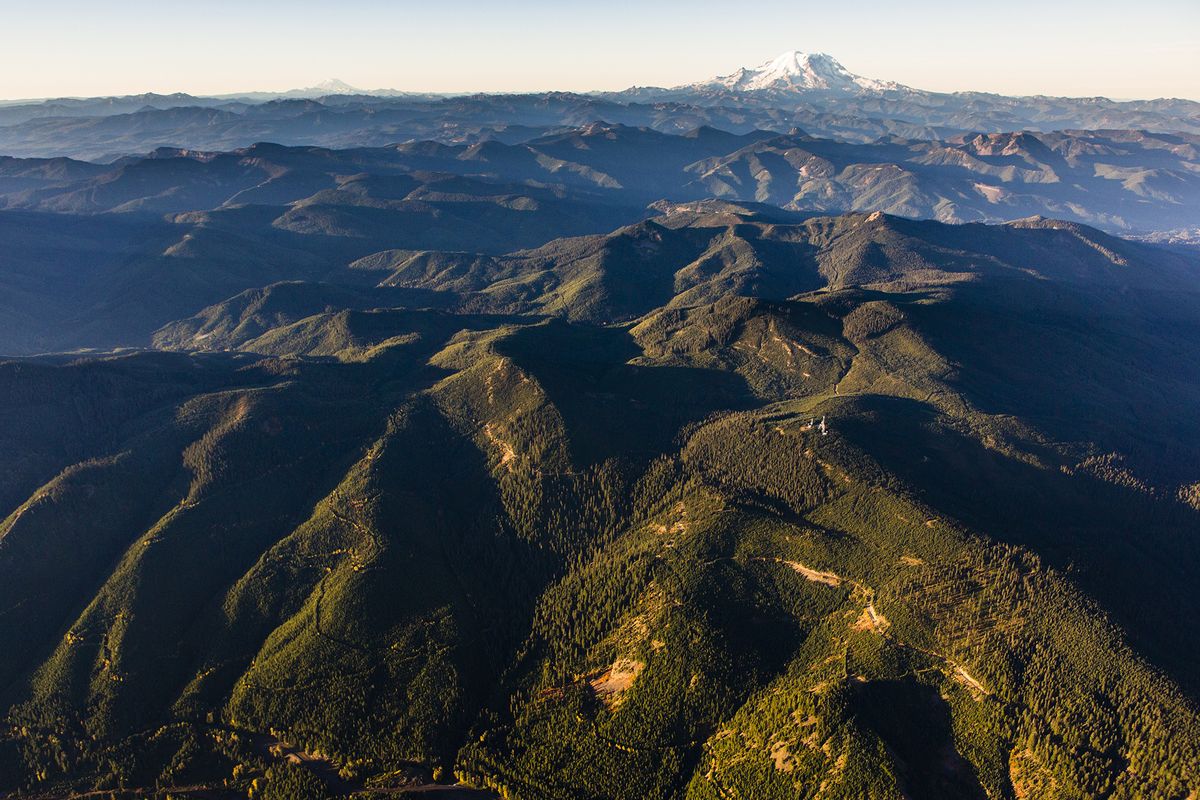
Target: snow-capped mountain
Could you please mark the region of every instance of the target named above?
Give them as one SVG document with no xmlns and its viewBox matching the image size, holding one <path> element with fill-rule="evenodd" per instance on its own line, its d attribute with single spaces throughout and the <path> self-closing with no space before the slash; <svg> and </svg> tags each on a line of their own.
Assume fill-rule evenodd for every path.
<svg viewBox="0 0 1200 800">
<path fill-rule="evenodd" d="M 676 126 L 714 124 L 713 116 L 728 113 L 743 115 L 749 110 L 764 116 L 753 124 L 775 130 L 797 128 L 816 136 L 872 142 L 885 135 L 914 139 L 929 139 L 980 131 L 1095 129 L 1122 129 L 1193 133 L 1200 130 L 1200 102 L 1180 100 L 1113 101 L 1105 98 L 1015 97 L 969 91 L 931 92 L 892 81 L 872 79 L 853 73 L 828 54 L 789 51 L 760 65 L 702 81 L 671 87 L 637 86 L 618 92 L 598 93 L 599 97 L 620 103 L 680 105 L 682 121 L 656 123 Z M 721 123 L 740 131 L 750 123 L 743 119 Z"/>
<path fill-rule="evenodd" d="M 319 91 L 327 95 L 340 94 L 363 94 L 364 90 L 352 86 L 337 78 L 332 78 L 317 84 L 309 90 L 312 91 Z"/>
<path fill-rule="evenodd" d="M 864 94 L 907 90 L 901 84 L 862 77 L 851 72 L 830 55 L 823 53 L 807 53 L 799 51 L 789 51 L 755 68 L 742 68 L 731 74 L 684 86 L 675 87 L 674 91 L 718 91 L 722 90 L 744 92 L 769 91 L 811 91 L 841 94 Z"/>
<path fill-rule="evenodd" d="M 316 98 L 324 96 L 345 95 L 363 95 L 370 94 L 370 92 L 352 86 L 337 78 L 332 78 L 310 87 L 290 90 L 279 94 L 282 96 L 291 97 Z"/>
<path fill-rule="evenodd" d="M 353 86 L 337 78 L 332 78 L 307 88 L 297 89 L 275 94 L 276 97 L 311 99 L 317 99 L 327 97 L 369 96 L 374 97 L 428 97 L 433 95 L 425 93 L 406 92 L 393 89 L 364 89 Z"/>
</svg>

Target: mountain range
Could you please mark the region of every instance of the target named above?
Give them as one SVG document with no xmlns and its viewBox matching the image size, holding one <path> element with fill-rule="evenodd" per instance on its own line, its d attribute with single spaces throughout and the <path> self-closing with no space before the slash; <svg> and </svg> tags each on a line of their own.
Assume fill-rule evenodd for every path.
<svg viewBox="0 0 1200 800">
<path fill-rule="evenodd" d="M 385 145 L 422 139 L 461 144 L 496 139 L 511 143 L 599 120 L 678 133 L 704 125 L 740 133 L 761 129 L 785 134 L 796 127 L 816 136 L 866 142 L 885 136 L 940 139 L 983 132 L 1125 129 L 1200 134 L 1200 102 L 1174 99 L 1115 101 L 1102 98 L 1010 97 L 976 92 L 936 93 L 854 75 L 829 55 L 788 52 L 757 68 L 674 88 L 632 88 L 623 92 L 437 96 L 380 91 L 361 93 L 337 80 L 312 89 L 206 98 L 181 95 L 39 101 L 0 107 L 0 154 L 35 157 L 66 156 L 104 161 L 165 147 L 208 150 L 237 149 L 259 141 L 332 147 Z"/>
<path fill-rule="evenodd" d="M 294 797 L 436 789 L 453 775 L 465 797 L 787 797 L 821 786 L 826 797 L 1186 797 L 1200 782 L 1195 574 L 1200 510 L 1195 404 L 1200 403 L 1200 260 L 1059 221 L 953 226 L 877 214 L 806 218 L 712 200 L 671 206 L 649 221 L 505 255 L 393 250 L 367 255 L 337 273 L 250 288 L 157 330 L 154 352 L 10 360 L 0 365 L 7 464 L 0 502 L 0 630 L 25 644 L 0 659 L 10 733 L 0 742 L 3 788 L 45 797 L 87 788 Z"/>
<path fill-rule="evenodd" d="M 454 800 L 1079 800 L 1200 797 L 1200 485 L 1200 132 L 1195 104 L 934 94 L 853 75 L 829 56 L 795 53 L 700 84 L 606 95 L 370 96 L 338 83 L 284 98 L 148 96 L 0 108 L 0 266 L 0 642 L 0 797 L 29 800 L 78 797 L 321 800 L 383 796 Z"/>
</svg>

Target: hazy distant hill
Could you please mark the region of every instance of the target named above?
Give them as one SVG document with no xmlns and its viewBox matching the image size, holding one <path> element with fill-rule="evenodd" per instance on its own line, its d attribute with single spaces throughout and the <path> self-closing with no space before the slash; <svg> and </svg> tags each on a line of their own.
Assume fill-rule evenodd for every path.
<svg viewBox="0 0 1200 800">
<path fill-rule="evenodd" d="M 261 146 L 242 153 L 222 155 L 159 153 L 148 159 L 129 160 L 79 181 L 46 180 L 43 170 L 0 161 L 0 187 L 17 171 L 21 188 L 5 201 L 31 210 L 0 211 L 0 239 L 7 249 L 0 265 L 0 302 L 10 311 L 0 318 L 0 353 L 17 354 L 90 347 L 144 346 L 158 327 L 244 290 L 284 280 L 339 280 L 350 263 L 376 252 L 392 249 L 447 250 L 501 254 L 563 236 L 601 232 L 647 215 L 643 205 L 560 186 L 541 187 L 409 169 L 389 151 L 313 151 Z"/>
<path fill-rule="evenodd" d="M 470 143 L 487 140 L 522 141 L 563 127 L 575 127 L 600 120 L 677 134 L 705 125 L 742 134 L 757 129 L 785 133 L 796 127 L 816 136 L 868 143 L 886 135 L 914 139 L 941 139 L 980 132 L 1081 129 L 1135 129 L 1162 132 L 1200 133 L 1200 102 L 1172 99 L 1114 101 L 1103 98 L 1011 97 L 977 92 L 935 93 L 854 75 L 829 55 L 788 52 L 754 69 L 674 88 L 635 88 L 619 93 L 450 96 L 361 92 L 340 82 L 278 94 L 251 93 L 223 98 L 196 98 L 186 95 L 57 100 L 0 107 L 0 154 L 28 157 L 66 156 L 107 160 L 164 146 L 205 150 L 231 150 L 262 141 L 330 147 L 380 146 L 412 140 L 434 139 L 448 143 Z"/>
<path fill-rule="evenodd" d="M 1184 228 L 1196 224 L 1200 200 L 1196 137 L 1121 131 L 980 135 L 947 142 L 891 141 L 862 145 L 758 132 L 739 136 L 704 127 L 679 137 L 639 128 L 596 124 L 516 144 L 495 142 L 453 146 L 430 142 L 337 151 L 262 144 L 231 153 L 165 150 L 103 166 L 64 159 L 0 161 L 0 231 L 7 250 L 0 268 L 0 300 L 10 310 L 0 322 L 0 352 L 17 354 L 76 348 L 147 345 L 155 329 L 247 289 L 289 280 L 361 283 L 377 269 L 395 269 L 394 283 L 430 289 L 481 290 L 481 282 L 548 255 L 505 255 L 564 237 L 601 233 L 707 196 L 760 203 L 756 213 L 783 220 L 821 213 L 877 211 L 952 221 L 1003 221 L 1039 215 L 1085 221 L 1118 231 Z M 569 279 L 551 269 L 490 292 L 495 308 L 525 308 L 537 301 L 559 310 L 576 308 L 575 290 L 555 289 L 561 300 L 537 297 Z M 675 270 L 695 260 L 708 245 L 702 242 L 665 255 Z"/>
<path fill-rule="evenodd" d="M 65 159 L 0 159 L 0 207 L 81 213 L 108 211 L 182 211 L 250 204 L 279 205 L 304 201 L 361 173 L 410 176 L 402 180 L 427 181 L 417 173 L 442 173 L 523 185 L 508 191 L 545 194 L 550 183 L 585 192 L 599 202 L 638 206 L 660 199 L 691 200 L 714 196 L 807 211 L 879 210 L 894 214 L 947 221 L 1001 221 L 1036 214 L 1072 219 L 1114 230 L 1168 230 L 1196 226 L 1200 207 L 1200 136 L 1115 130 L 977 134 L 938 141 L 891 138 L 864 145 L 812 137 L 798 131 L 784 136 L 760 130 L 738 135 L 706 127 L 678 135 L 612 124 L 596 123 L 516 143 L 489 142 L 451 146 L 431 141 L 337 151 L 261 144 L 231 153 L 161 149 L 147 158 L 127 158 L 107 167 Z"/>
</svg>

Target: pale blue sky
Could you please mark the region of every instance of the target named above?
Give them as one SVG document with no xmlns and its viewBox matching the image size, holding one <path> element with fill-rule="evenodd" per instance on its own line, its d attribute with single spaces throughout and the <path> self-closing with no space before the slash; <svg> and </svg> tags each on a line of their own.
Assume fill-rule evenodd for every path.
<svg viewBox="0 0 1200 800">
<path fill-rule="evenodd" d="M 1120 98 L 1176 96 L 1200 99 L 1200 0 L 1081 1 L 1017 0 L 986 4 L 955 0 L 780 2 L 776 0 L 551 2 L 544 0 L 410 2 L 406 0 L 343 0 L 337 3 L 308 0 L 107 0 L 0 0 L 0 98 L 183 91 L 207 94 L 305 87 L 335 76 L 359 87 L 438 91 L 495 91 L 619 89 L 635 84 L 673 85 L 752 66 L 790 49 L 830 52 L 854 72 L 933 90 L 977 89 L 1012 94 L 1103 95 Z"/>
</svg>

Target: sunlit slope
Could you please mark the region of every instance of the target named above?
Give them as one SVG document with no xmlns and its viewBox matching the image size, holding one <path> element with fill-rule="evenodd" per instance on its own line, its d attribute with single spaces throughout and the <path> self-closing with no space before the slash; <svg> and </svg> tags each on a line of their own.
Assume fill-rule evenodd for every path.
<svg viewBox="0 0 1200 800">
<path fill-rule="evenodd" d="M 0 544 L 0 631 L 28 644 L 0 655 L 0 686 L 9 726 L 0 747 L 4 791 L 202 786 L 243 795 L 253 779 L 283 785 L 263 737 L 275 737 L 312 757 L 298 769 L 326 792 L 392 788 L 405 776 L 458 778 L 520 797 L 1185 797 L 1200 788 L 1197 565 L 1198 387 L 1196 281 L 1189 261 L 1050 222 L 960 229 L 863 215 L 787 225 L 695 209 L 686 215 L 512 256 L 505 275 L 478 272 L 479 288 L 407 286 L 461 296 L 435 309 L 374 305 L 376 290 L 323 295 L 319 285 L 286 284 L 231 300 L 174 329 L 173 346 L 203 334 L 246 352 L 13 361 L 0 368 L 8 393 L 0 433 L 26 456 L 5 473 Z M 548 281 L 527 307 L 488 301 L 502 282 L 532 276 Z"/>
</svg>

